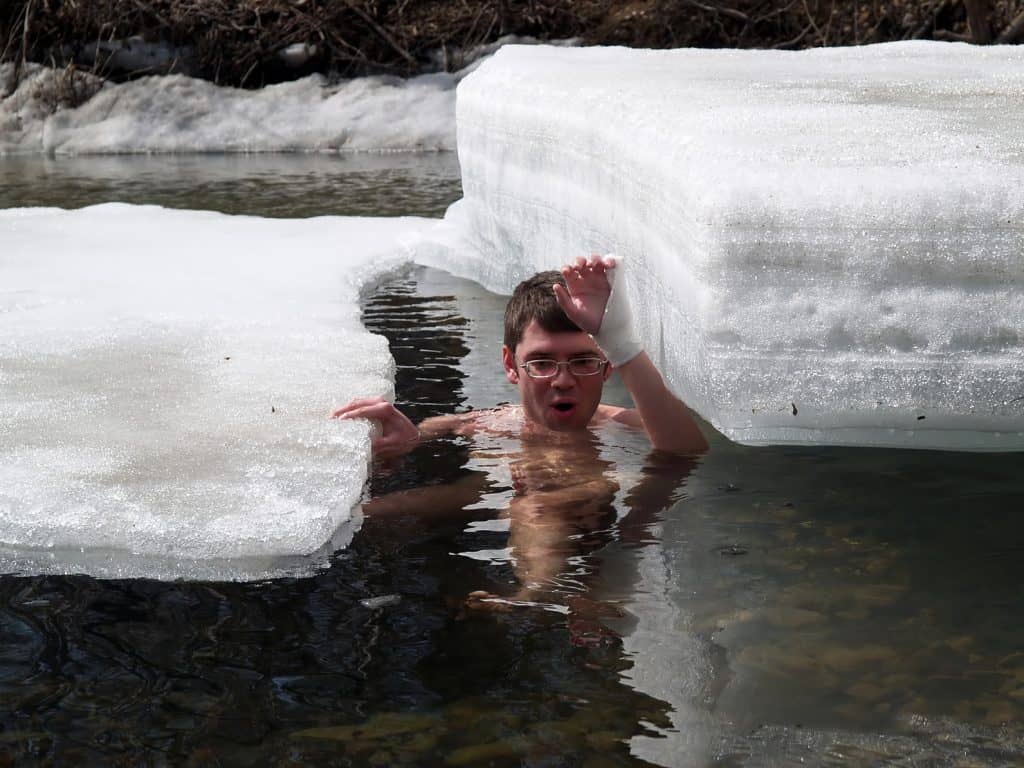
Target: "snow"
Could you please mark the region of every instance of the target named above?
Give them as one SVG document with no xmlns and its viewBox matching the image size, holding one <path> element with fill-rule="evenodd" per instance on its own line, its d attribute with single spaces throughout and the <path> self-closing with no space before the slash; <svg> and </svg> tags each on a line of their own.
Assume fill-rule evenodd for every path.
<svg viewBox="0 0 1024 768">
<path fill-rule="evenodd" d="M 453 108 L 457 74 L 432 74 L 406 80 L 389 77 L 360 78 L 332 84 L 320 74 L 252 91 L 217 86 L 209 82 L 181 75 L 152 76 L 121 84 L 108 84 L 81 106 L 47 115 L 30 95 L 60 74 L 37 68 L 12 96 L 0 103 L 0 153 L 35 152 L 62 154 L 394 150 L 449 150 L 454 148 Z"/>
<path fill-rule="evenodd" d="M 110 204 L 73 211 L 37 208 L 0 210 L 0 538 L 1 570 L 69 570 L 112 576 L 254 578 L 312 568 L 311 555 L 326 545 L 325 555 L 351 535 L 366 476 L 369 447 L 366 424 L 328 420 L 329 409 L 357 396 L 391 393 L 393 364 L 384 339 L 367 333 L 359 321 L 358 292 L 367 282 L 402 263 L 394 240 L 423 231 L 432 220 L 340 218 L 277 220 Z"/>
<path fill-rule="evenodd" d="M 0 154 L 45 153 L 59 155 L 145 153 L 421 151 L 453 151 L 455 147 L 455 88 L 462 79 L 505 44 L 534 45 L 533 39 L 508 35 L 492 43 L 464 50 L 448 49 L 434 57 L 436 67 L 457 62 L 462 67 L 456 72 L 438 71 L 406 79 L 390 76 L 336 79 L 317 74 L 253 91 L 221 86 L 181 74 L 145 77 L 125 83 L 106 82 L 86 73 L 76 73 L 78 83 L 99 93 L 75 108 L 58 107 L 56 97 L 67 89 L 67 72 L 29 63 L 15 92 L 0 100 Z M 132 38 L 105 43 L 104 56 L 116 51 L 118 66 L 130 71 L 158 68 L 189 59 L 190 51 Z M 315 46 L 297 44 L 280 50 L 281 57 L 297 66 L 315 53 Z M 0 92 L 12 73 L 14 64 L 0 64 Z M 572 46 L 575 38 L 554 42 L 556 46 Z"/>
<path fill-rule="evenodd" d="M 443 228 L 412 250 L 417 261 L 444 267 L 506 294 L 524 276 L 576 254 L 616 251 L 629 261 L 630 293 L 646 347 L 676 392 L 730 439 L 746 443 L 802 443 L 982 450 L 1024 449 L 1024 123 L 1024 48 L 915 42 L 807 52 L 524 48 L 506 46 L 459 85 L 457 107 L 458 147 L 465 197 L 450 209 Z"/>
</svg>

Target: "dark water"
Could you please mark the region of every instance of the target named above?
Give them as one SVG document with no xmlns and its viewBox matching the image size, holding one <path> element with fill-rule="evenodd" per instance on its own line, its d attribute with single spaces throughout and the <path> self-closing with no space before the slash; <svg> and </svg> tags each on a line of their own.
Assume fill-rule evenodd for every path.
<svg viewBox="0 0 1024 768">
<path fill-rule="evenodd" d="M 1024 764 L 1024 485 L 1020 456 L 865 450 L 749 449 L 717 441 L 697 466 L 660 462 L 622 441 L 600 459 L 621 466 L 625 515 L 569 538 L 563 572 L 544 586 L 538 606 L 495 611 L 466 602 L 470 591 L 512 596 L 519 577 L 507 560 L 465 556 L 508 546 L 508 533 L 476 525 L 459 515 L 425 518 L 411 511 L 365 521 L 351 544 L 314 577 L 250 584 L 101 581 L 85 577 L 0 576 L 0 765 L 637 765 L 853 765 L 948 766 Z M 497 372 L 501 298 L 440 273 L 417 269 L 382 286 L 364 305 L 365 323 L 388 338 L 398 366 L 396 385 L 401 406 L 416 418 L 500 402 L 514 396 Z M 314 212 L 335 189 L 334 212 L 354 210 L 374 187 L 414 188 L 438 159 L 365 172 L 365 183 L 344 185 L 345 172 L 302 189 L 285 180 L 307 178 L 324 158 L 256 158 L 253 167 L 236 158 L 216 161 L 211 180 L 166 171 L 179 160 L 117 159 L 122 174 L 95 172 L 99 192 L 77 163 L 54 171 L 52 204 L 78 205 L 116 198 L 149 173 L 153 188 L 130 199 L 255 213 Z M 371 490 L 378 495 L 473 478 L 469 444 L 454 438 L 427 444 L 399 463 L 378 466 Z M 451 176 L 418 212 L 443 209 L 458 186 Z M 402 193 L 374 213 L 417 212 L 417 196 Z M 266 195 L 231 192 L 253 188 L 255 178 L 269 179 Z M 471 516 L 475 523 L 496 516 L 485 508 Z M 0 174 L 21 178 L 4 160 Z"/>
<path fill-rule="evenodd" d="M 16 764 L 383 765 L 630 764 L 625 739 L 642 730 L 639 720 L 667 724 L 665 703 L 622 687 L 617 674 L 627 663 L 617 645 L 579 643 L 563 616 L 540 610 L 501 614 L 467 609 L 466 596 L 477 588 L 497 593 L 507 589 L 509 569 L 453 555 L 453 548 L 469 546 L 464 521 L 422 520 L 412 513 L 383 520 L 367 519 L 350 547 L 336 554 L 329 569 L 315 577 L 249 584 L 100 581 L 84 577 L 4 577 L 1 581 L 0 742 Z M 465 323 L 452 296 L 417 296 L 415 280 L 401 279 L 387 286 L 365 307 L 368 326 L 387 335 L 399 366 L 397 385 L 402 406 L 418 417 L 465 407 L 457 361 L 467 353 Z M 396 490 L 460 476 L 466 452 L 449 440 L 419 449 L 398 470 L 379 476 L 376 491 Z"/>
</svg>

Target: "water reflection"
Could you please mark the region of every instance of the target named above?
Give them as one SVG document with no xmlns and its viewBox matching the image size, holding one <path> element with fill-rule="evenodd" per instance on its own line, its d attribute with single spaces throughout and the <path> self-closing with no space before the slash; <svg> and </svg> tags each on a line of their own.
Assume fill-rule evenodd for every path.
<svg viewBox="0 0 1024 768">
<path fill-rule="evenodd" d="M 898 757 L 915 766 L 966 756 L 983 764 L 1014 764 L 1024 758 L 1024 655 L 1024 600 L 1018 587 L 1023 575 L 1020 456 L 839 449 L 747 449 L 722 443 L 717 445 L 687 483 L 687 499 L 663 515 L 659 563 L 648 570 L 651 596 L 626 595 L 630 608 L 664 635 L 702 638 L 705 657 L 715 659 L 713 678 L 699 689 L 708 718 L 696 718 L 707 734 L 707 749 L 726 764 L 828 760 L 867 764 Z M 690 668 L 689 652 L 654 643 L 633 647 L 638 689 L 673 702 L 676 731 L 660 742 L 635 742 L 637 753 L 662 764 L 677 765 L 680 750 L 693 750 L 693 701 L 689 687 L 650 683 L 668 670 Z M 665 625 L 663 602 L 675 607 L 674 625 Z"/>
<path fill-rule="evenodd" d="M 617 517 L 612 502 L 617 485 L 605 476 L 612 465 L 591 438 L 582 453 L 589 473 L 577 486 L 599 484 L 606 492 L 588 495 L 587 502 L 556 509 L 547 504 L 539 516 L 515 502 L 543 497 L 543 487 L 497 507 L 493 498 L 512 499 L 511 476 L 520 484 L 543 483 L 551 472 L 576 474 L 568 457 L 531 465 L 529 448 L 494 435 L 469 445 L 459 437 L 426 443 L 396 464 L 378 466 L 358 543 L 394 553 L 392 564 L 417 562 L 416 588 L 440 591 L 454 618 L 436 634 L 430 654 L 417 667 L 429 689 L 456 703 L 441 716 L 410 721 L 389 714 L 379 724 L 384 740 L 392 728 L 412 729 L 429 741 L 453 726 L 451 712 L 481 740 L 448 754 L 446 761 L 455 764 L 533 764 L 572 765 L 594 760 L 614 765 L 634 762 L 626 747 L 628 737 L 670 725 L 665 702 L 618 686 L 616 676 L 630 664 L 621 651 L 621 635 L 605 618 L 622 616 L 614 604 L 592 598 L 591 585 L 603 565 L 601 554 L 612 541 L 633 548 L 653 543 L 647 533 L 653 518 L 671 502 L 691 466 L 651 460 L 634 492 L 623 504 L 630 513 Z M 414 418 L 496 404 L 508 392 L 496 387 L 488 399 L 467 399 L 465 390 L 472 385 L 478 398 L 481 387 L 465 369 L 470 349 L 495 351 L 491 364 L 478 372 L 491 382 L 500 381 L 500 337 L 462 315 L 499 317 L 505 301 L 463 281 L 431 270 L 414 269 L 408 277 L 390 281 L 386 292 L 368 300 L 363 317 L 368 328 L 386 334 L 396 360 L 401 408 Z M 346 740 L 355 734 L 352 725 L 309 733 L 310 737 Z M 483 470 L 490 460 L 510 468 L 508 483 Z M 511 557 L 478 556 L 508 549 Z M 417 556 L 424 546 L 432 546 L 431 555 Z M 495 527 L 496 515 L 509 524 Z"/>
<path fill-rule="evenodd" d="M 474 590 L 503 591 L 515 575 L 507 568 L 453 555 L 493 533 L 466 531 L 463 520 L 410 514 L 368 518 L 348 548 L 334 554 L 329 568 L 308 578 L 251 583 L 165 583 L 143 580 L 99 580 L 78 576 L 3 577 L 0 581 L 0 715 L 6 752 L 19 764 L 105 765 L 123 763 L 258 765 L 293 764 L 386 765 L 627 765 L 636 763 L 626 744 L 630 737 L 670 723 L 665 702 L 619 685 L 618 674 L 629 665 L 618 643 L 579 644 L 564 615 L 534 609 L 493 614 L 468 608 L 465 599 Z M 468 348 L 456 297 L 442 292 L 423 294 L 413 280 L 398 280 L 366 304 L 366 324 L 389 335 L 399 366 L 399 395 L 404 407 L 423 415 L 465 407 L 458 364 Z M 401 467 L 380 467 L 375 482 L 384 490 L 419 486 L 447 476 L 467 476 L 464 447 L 453 441 L 426 446 Z M 634 539 L 647 543 L 644 523 L 636 522 Z M 591 532 L 602 542 L 614 538 L 603 530 Z M 594 557 L 594 542 L 585 542 L 586 558 Z"/>
<path fill-rule="evenodd" d="M 660 494 L 644 491 L 644 469 L 637 469 L 636 517 L 621 519 L 613 535 L 604 527 L 573 534 L 585 545 L 604 530 L 596 546 L 563 554 L 563 562 L 579 556 L 573 583 L 548 578 L 546 593 L 528 595 L 533 603 L 569 605 L 574 589 L 594 604 L 616 608 L 593 615 L 564 613 L 569 645 L 610 631 L 622 640 L 605 662 L 627 686 L 648 697 L 629 742 L 632 756 L 661 765 L 865 764 L 901 759 L 910 765 L 946 764 L 964 756 L 981 764 L 1017 764 L 1024 756 L 1024 655 L 1024 601 L 1017 586 L 1023 578 L 1020 456 L 842 449 L 749 449 L 720 440 L 682 485 L 669 483 Z M 461 299 L 467 353 L 457 364 L 465 372 L 456 407 L 496 405 L 513 395 L 498 373 L 502 300 L 460 280 L 421 270 L 416 279 Z M 512 565 L 492 556 L 483 581 L 477 564 L 457 564 L 467 577 L 452 589 L 451 600 L 482 586 L 498 597 L 518 599 L 523 577 Z M 470 537 L 462 519 L 447 528 L 461 551 L 497 551 L 509 544 L 509 530 Z M 519 610 L 508 623 L 543 621 L 540 611 Z M 600 705 L 614 710 L 618 696 L 613 694 Z M 465 461 L 465 445 L 450 446 Z"/>
<path fill-rule="evenodd" d="M 458 161 L 454 153 L 415 154 L 405 153 L 362 153 L 356 154 L 151 155 L 147 156 L 50 157 L 39 155 L 11 156 L 0 159 L 0 207 L 45 206 L 76 208 L 103 202 L 120 202 L 274 217 L 305 217 L 323 215 L 402 215 L 441 216 L 447 206 L 462 195 Z"/>
</svg>

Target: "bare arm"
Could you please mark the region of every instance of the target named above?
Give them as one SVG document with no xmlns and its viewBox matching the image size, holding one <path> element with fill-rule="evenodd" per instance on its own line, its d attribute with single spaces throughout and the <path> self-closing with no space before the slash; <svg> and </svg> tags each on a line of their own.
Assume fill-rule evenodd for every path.
<svg viewBox="0 0 1024 768">
<path fill-rule="evenodd" d="M 375 457 L 381 458 L 396 457 L 411 451 L 424 440 L 433 439 L 444 435 L 463 432 L 467 422 L 465 414 L 450 414 L 426 419 L 417 427 L 390 402 L 382 397 L 356 399 L 333 411 L 330 418 L 349 419 L 367 419 L 375 422 L 380 429 L 374 433 L 371 442 L 371 450 Z"/>
<path fill-rule="evenodd" d="M 468 512 L 465 508 L 479 501 L 486 485 L 484 478 L 478 472 L 451 483 L 423 486 L 416 488 L 394 492 L 372 498 L 363 504 L 363 512 L 368 516 L 381 518 L 385 517 L 404 516 L 433 519 L 464 514 L 468 517 L 478 516 L 480 512 Z"/>
<path fill-rule="evenodd" d="M 656 449 L 685 454 L 707 450 L 707 443 L 687 408 L 666 386 L 661 374 L 641 347 L 633 331 L 631 317 L 624 296 L 617 298 L 619 304 L 612 309 L 612 288 L 608 273 L 615 268 L 615 258 L 594 256 L 588 260 L 581 257 L 561 270 L 567 287 L 555 286 L 555 295 L 565 313 L 584 330 L 592 335 L 618 371 L 636 406 L 636 410 L 626 410 L 615 415 L 616 420 L 644 428 Z"/>
<path fill-rule="evenodd" d="M 635 414 L 656 449 L 685 454 L 707 451 L 708 444 L 686 406 L 667 388 L 660 373 L 646 353 L 641 353 L 617 369 L 636 406 L 635 410 L 627 410 L 615 419 L 630 423 L 629 414 Z"/>
</svg>

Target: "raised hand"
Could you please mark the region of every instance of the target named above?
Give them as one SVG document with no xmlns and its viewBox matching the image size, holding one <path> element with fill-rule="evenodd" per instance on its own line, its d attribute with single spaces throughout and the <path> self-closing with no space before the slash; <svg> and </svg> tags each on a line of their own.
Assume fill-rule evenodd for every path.
<svg viewBox="0 0 1024 768">
<path fill-rule="evenodd" d="M 384 457 L 407 452 L 413 449 L 419 441 L 420 433 L 416 426 L 390 402 L 381 397 L 356 399 L 331 413 L 331 418 L 349 419 L 364 418 L 376 421 L 380 428 L 379 433 L 375 432 L 371 440 L 371 449 L 375 457 Z"/>
<path fill-rule="evenodd" d="M 568 317 L 587 333 L 596 334 L 600 329 L 611 290 L 611 286 L 607 272 L 615 267 L 614 257 L 604 257 L 594 254 L 588 259 L 579 256 L 574 262 L 562 267 L 561 273 L 566 282 L 565 289 L 560 285 L 554 285 L 554 293 L 559 304 Z"/>
</svg>

